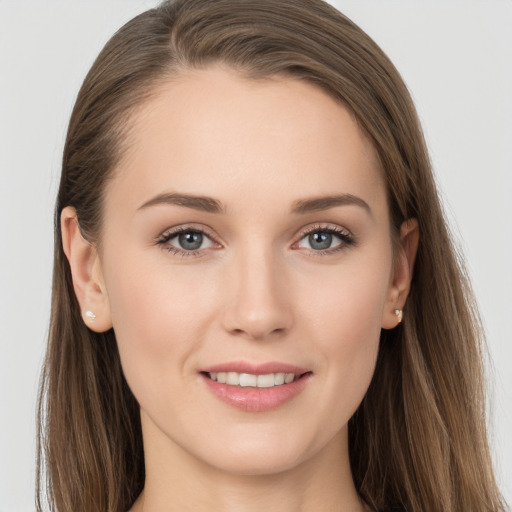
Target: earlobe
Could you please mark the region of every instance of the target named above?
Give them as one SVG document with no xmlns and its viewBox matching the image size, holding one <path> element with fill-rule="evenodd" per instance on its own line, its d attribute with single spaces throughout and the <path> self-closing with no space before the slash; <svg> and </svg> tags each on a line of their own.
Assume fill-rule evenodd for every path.
<svg viewBox="0 0 512 512">
<path fill-rule="evenodd" d="M 112 327 L 110 307 L 102 272 L 101 263 L 98 253 L 94 245 L 87 241 L 83 236 L 79 228 L 78 220 L 75 209 L 71 207 L 65 207 L 61 214 L 61 228 L 63 249 L 70 266 L 74 290 L 81 310 L 84 323 L 92 330 L 103 333 Z"/>
<path fill-rule="evenodd" d="M 388 295 L 388 299 L 385 305 L 382 318 L 382 328 L 390 329 L 402 322 L 402 318 L 407 313 L 403 311 L 409 293 L 413 274 L 414 264 L 416 257 L 419 241 L 419 227 L 416 219 L 409 219 L 402 224 L 400 232 L 400 246 L 396 257 Z"/>
</svg>

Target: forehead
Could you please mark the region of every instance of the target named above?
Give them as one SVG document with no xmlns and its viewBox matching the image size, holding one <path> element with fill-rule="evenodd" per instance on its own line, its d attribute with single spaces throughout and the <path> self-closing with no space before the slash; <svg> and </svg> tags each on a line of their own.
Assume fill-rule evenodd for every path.
<svg viewBox="0 0 512 512">
<path fill-rule="evenodd" d="M 125 153 L 107 192 L 107 197 L 123 194 L 125 204 L 140 205 L 151 196 L 164 191 L 188 193 L 215 197 L 231 206 L 240 198 L 240 208 L 252 203 L 262 204 L 278 197 L 283 204 L 304 196 L 324 195 L 339 192 L 363 196 L 369 202 L 381 201 L 385 194 L 379 162 L 373 147 L 364 135 L 350 111 L 319 88 L 306 81 L 285 77 L 273 77 L 255 80 L 245 78 L 232 70 L 218 66 L 209 69 L 190 71 L 160 86 L 152 98 L 140 108 L 130 121 L 130 147 Z"/>
</svg>

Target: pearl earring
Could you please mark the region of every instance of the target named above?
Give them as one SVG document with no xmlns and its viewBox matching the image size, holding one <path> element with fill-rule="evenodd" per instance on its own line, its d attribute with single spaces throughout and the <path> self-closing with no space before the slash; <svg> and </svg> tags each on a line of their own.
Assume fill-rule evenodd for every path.
<svg viewBox="0 0 512 512">
<path fill-rule="evenodd" d="M 96 316 L 93 312 L 89 310 L 88 309 L 85 313 L 85 316 L 89 321 L 94 322 L 95 318 L 96 320 Z"/>
<path fill-rule="evenodd" d="M 403 318 L 403 311 L 400 309 L 396 309 L 394 312 L 397 317 L 398 321 L 398 323 L 401 323 Z"/>
</svg>

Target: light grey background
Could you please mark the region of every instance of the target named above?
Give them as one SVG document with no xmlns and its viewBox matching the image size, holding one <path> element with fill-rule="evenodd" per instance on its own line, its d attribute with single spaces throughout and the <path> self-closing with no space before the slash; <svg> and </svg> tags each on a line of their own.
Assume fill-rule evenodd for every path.
<svg viewBox="0 0 512 512">
<path fill-rule="evenodd" d="M 467 261 L 487 329 L 493 369 L 489 366 L 491 392 L 489 420 L 493 431 L 492 444 L 502 488 L 508 502 L 512 501 L 512 373 L 509 366 L 512 360 L 512 115 L 512 2 L 508 0 L 338 0 L 332 2 L 362 27 L 382 46 L 400 70 L 417 104 L 449 218 Z M 65 131 L 72 105 L 81 82 L 101 47 L 121 24 L 157 2 L 148 0 L 56 1 L 0 0 L 0 511 L 11 512 L 34 511 L 35 405 L 39 371 L 44 351 L 49 311 L 52 261 L 52 216 Z"/>
</svg>

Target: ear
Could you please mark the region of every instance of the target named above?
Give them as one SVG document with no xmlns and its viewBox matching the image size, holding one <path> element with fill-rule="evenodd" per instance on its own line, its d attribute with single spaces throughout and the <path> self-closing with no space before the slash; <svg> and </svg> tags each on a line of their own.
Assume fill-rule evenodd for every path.
<svg viewBox="0 0 512 512">
<path fill-rule="evenodd" d="M 413 274 L 413 269 L 418 247 L 419 239 L 419 229 L 417 219 L 410 219 L 401 224 L 400 235 L 400 244 L 398 252 L 396 256 L 387 300 L 383 312 L 381 324 L 383 329 L 391 329 L 401 322 L 402 313 L 396 314 L 397 310 L 401 312 L 404 308 L 409 291 Z"/>
<path fill-rule="evenodd" d="M 96 332 L 104 332 L 110 329 L 112 325 L 109 302 L 103 277 L 100 259 L 96 248 L 82 236 L 79 226 L 75 208 L 67 206 L 63 209 L 60 220 L 62 237 L 63 249 L 70 266 L 74 290 L 80 306 L 84 322 L 90 329 Z"/>
</svg>

